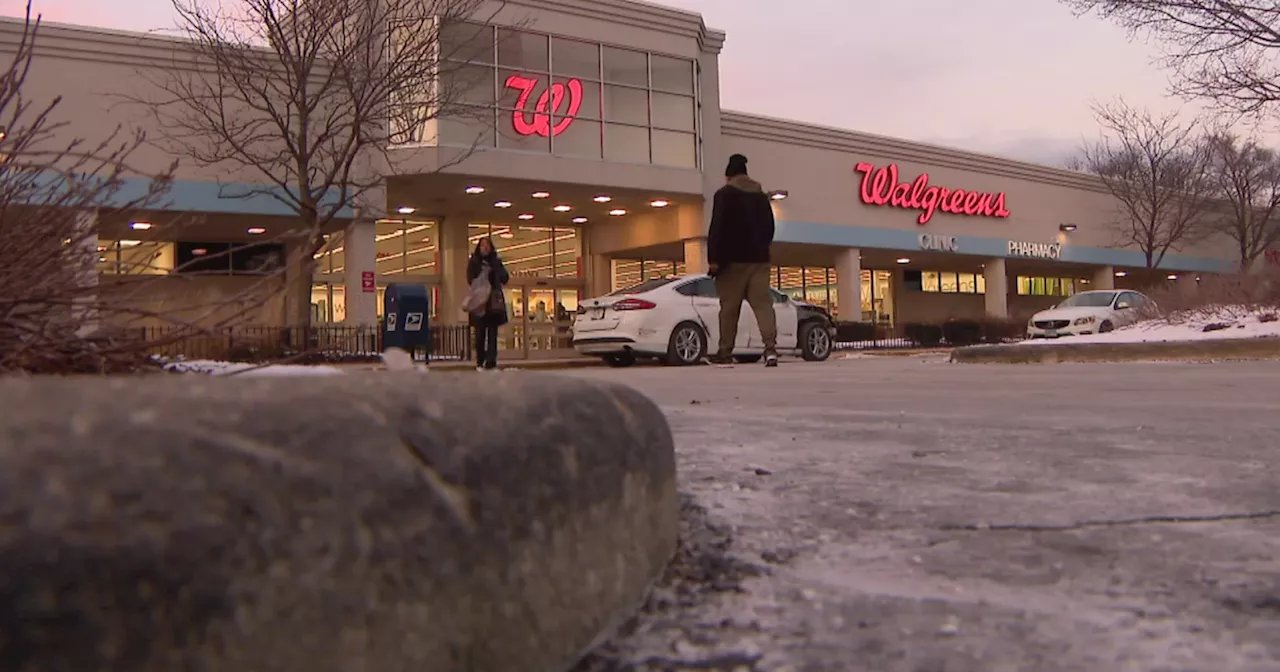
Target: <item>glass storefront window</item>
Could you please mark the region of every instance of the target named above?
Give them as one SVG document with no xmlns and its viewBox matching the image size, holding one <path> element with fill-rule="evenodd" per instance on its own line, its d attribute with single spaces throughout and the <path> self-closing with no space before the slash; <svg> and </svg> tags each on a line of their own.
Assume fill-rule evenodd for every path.
<svg viewBox="0 0 1280 672">
<path fill-rule="evenodd" d="M 343 272 L 344 256 L 343 233 L 337 232 L 325 235 L 326 244 L 316 255 L 316 273 L 323 275 Z"/>
<path fill-rule="evenodd" d="M 940 274 L 940 287 L 939 291 L 943 293 L 958 293 L 959 287 L 958 277 L 956 273 L 950 272 L 945 272 Z"/>
<path fill-rule="evenodd" d="M 936 272 L 926 271 L 921 273 L 921 290 L 925 292 L 940 292 L 940 273 Z"/>
<path fill-rule="evenodd" d="M 343 286 L 330 283 L 319 283 L 312 286 L 311 304 L 312 305 L 312 324 L 336 324 L 345 321 L 345 290 Z"/>
<path fill-rule="evenodd" d="M 959 274 L 958 289 L 959 293 L 977 293 L 976 274 L 962 273 Z"/>
<path fill-rule="evenodd" d="M 643 52 L 608 46 L 604 46 L 603 51 L 603 70 L 605 82 L 630 85 L 641 87 L 649 87 L 647 54 Z"/>
<path fill-rule="evenodd" d="M 494 120 L 495 112 L 492 108 L 459 108 L 447 115 L 440 116 L 437 120 L 439 144 L 469 147 L 492 148 L 496 143 L 496 137 Z"/>
<path fill-rule="evenodd" d="M 557 75 L 595 80 L 599 80 L 601 59 L 599 44 L 557 37 L 553 37 L 551 42 L 552 58 L 552 69 Z"/>
<path fill-rule="evenodd" d="M 497 40 L 497 51 L 498 65 L 542 72 L 549 72 L 549 51 L 547 35 L 499 28 Z"/>
<path fill-rule="evenodd" d="M 694 94 L 694 74 L 693 65 L 691 60 L 668 57 L 655 54 L 651 56 L 651 67 L 652 87 L 656 90 L 667 91 L 690 95 Z"/>
<path fill-rule="evenodd" d="M 615 259 L 611 261 L 612 271 L 611 291 L 615 291 L 629 287 L 635 286 L 646 280 L 661 279 L 670 276 L 682 276 L 687 274 L 686 264 L 682 261 L 659 260 L 649 259 Z"/>
<path fill-rule="evenodd" d="M 649 121 L 649 107 L 648 94 L 644 89 L 640 89 L 614 85 L 605 85 L 603 98 L 604 104 L 604 120 L 637 125 L 647 125 Z"/>
<path fill-rule="evenodd" d="M 561 156 L 596 159 L 602 158 L 602 134 L 603 130 L 601 122 L 582 119 L 577 119 L 560 134 L 553 139 L 553 154 Z"/>
<path fill-rule="evenodd" d="M 441 90 L 437 94 L 441 100 L 456 105 L 492 106 L 495 102 L 495 72 L 492 67 L 455 63 L 448 63 L 441 66 L 440 81 Z"/>
<path fill-rule="evenodd" d="M 175 269 L 175 244 L 168 242 L 148 242 L 133 240 L 107 240 L 99 239 L 97 246 L 98 256 L 96 266 L 98 273 L 117 275 L 164 275 Z"/>
<path fill-rule="evenodd" d="M 437 228 L 433 222 L 413 220 L 379 220 L 375 225 L 375 263 L 377 275 L 428 275 L 438 273 L 438 247 Z"/>
<path fill-rule="evenodd" d="M 696 138 L 693 133 L 680 133 L 655 129 L 651 131 L 652 137 L 652 162 L 656 164 L 684 168 L 697 168 L 697 157 Z"/>
<path fill-rule="evenodd" d="M 574 118 L 597 119 L 602 119 L 602 100 L 601 85 L 597 82 L 578 80 L 582 93 L 579 107 Z M 564 87 L 568 96 L 570 78 L 556 76 L 551 79 L 553 84 L 559 84 Z M 557 109 L 551 112 L 556 115 L 567 114 L 570 108 L 569 103 L 565 102 Z"/>
<path fill-rule="evenodd" d="M 499 127 L 500 131 L 497 136 L 497 144 L 500 149 L 546 153 L 550 152 L 551 145 L 550 136 L 541 136 L 537 134 L 523 135 L 515 130 L 512 120 L 512 114 L 521 114 L 511 110 L 499 110 Z M 532 119 L 532 115 L 526 115 L 526 119 Z"/>
<path fill-rule="evenodd" d="M 604 158 L 611 161 L 635 163 L 650 163 L 649 132 L 648 128 L 606 123 L 604 127 Z"/>
<path fill-rule="evenodd" d="M 1073 278 L 1018 276 L 1015 283 L 1017 294 L 1021 296 L 1071 296 L 1084 285 L 1085 281 Z M 983 291 L 985 291 L 985 279 L 982 275 L 978 277 Z"/>
<path fill-rule="evenodd" d="M 490 26 L 466 22 L 449 22 L 442 25 L 439 30 L 438 43 L 441 59 L 482 63 L 493 63 L 494 55 L 494 27 Z"/>
<path fill-rule="evenodd" d="M 563 228 L 557 226 L 554 230 L 554 278 L 579 278 L 583 276 L 582 259 L 582 243 L 579 229 L 571 227 Z"/>
<path fill-rule="evenodd" d="M 660 93 L 652 93 L 651 97 L 652 117 L 652 126 L 660 128 L 690 132 L 694 132 L 694 99 L 690 96 L 683 96 Z"/>
</svg>

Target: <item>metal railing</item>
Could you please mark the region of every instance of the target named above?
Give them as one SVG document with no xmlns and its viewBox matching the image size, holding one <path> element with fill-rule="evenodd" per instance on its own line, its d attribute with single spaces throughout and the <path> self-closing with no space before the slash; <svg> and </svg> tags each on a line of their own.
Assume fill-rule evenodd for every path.
<svg viewBox="0 0 1280 672">
<path fill-rule="evenodd" d="M 957 320 L 939 324 L 907 324 L 898 329 L 886 325 L 852 322 L 839 322 L 835 324 L 836 334 L 833 343 L 834 349 L 840 351 L 933 348 L 942 348 L 985 343 L 999 343 L 1021 340 L 1022 332 L 1020 325 L 1005 321 L 979 321 Z"/>
<path fill-rule="evenodd" d="M 290 327 L 266 326 L 236 326 L 211 329 L 180 327 L 142 327 L 125 330 L 125 338 L 137 338 L 147 345 L 148 353 L 159 357 L 244 362 L 258 362 L 280 360 L 303 362 L 357 362 L 378 360 L 383 350 L 381 329 L 374 327 L 328 326 Z M 432 360 L 468 360 L 472 355 L 472 341 L 470 327 L 466 325 L 433 325 L 429 327 L 431 340 L 430 355 Z"/>
</svg>

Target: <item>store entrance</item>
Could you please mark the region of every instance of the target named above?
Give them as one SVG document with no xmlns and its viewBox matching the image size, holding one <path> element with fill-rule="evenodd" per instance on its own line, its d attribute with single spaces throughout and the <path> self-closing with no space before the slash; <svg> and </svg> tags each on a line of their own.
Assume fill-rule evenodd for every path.
<svg viewBox="0 0 1280 672">
<path fill-rule="evenodd" d="M 500 356 L 521 359 L 548 359 L 570 357 L 576 354 L 572 346 L 572 326 L 584 287 L 580 280 L 559 280 L 515 277 L 505 290 L 511 320 L 500 332 Z"/>
</svg>

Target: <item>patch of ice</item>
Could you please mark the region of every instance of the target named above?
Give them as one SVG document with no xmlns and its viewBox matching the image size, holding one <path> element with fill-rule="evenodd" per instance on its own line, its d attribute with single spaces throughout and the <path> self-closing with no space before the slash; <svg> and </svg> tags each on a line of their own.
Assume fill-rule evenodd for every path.
<svg viewBox="0 0 1280 672">
<path fill-rule="evenodd" d="M 164 365 L 164 370 L 175 373 L 187 373 L 220 376 L 235 374 L 239 376 L 268 377 L 313 376 L 344 375 L 342 370 L 328 366 L 291 365 L 279 364 L 264 365 L 255 364 L 226 362 L 210 360 L 173 361 Z"/>
<path fill-rule="evenodd" d="M 1188 314 L 1179 314 L 1141 322 L 1103 334 L 1073 336 L 1056 339 L 1038 339 L 1023 341 L 1030 344 L 1115 343 L 1172 342 L 1231 339 L 1280 338 L 1280 320 L 1275 319 L 1277 310 L 1258 310 L 1235 306 L 1224 306 Z M 1216 329 L 1205 331 L 1208 325 L 1220 325 Z"/>
</svg>

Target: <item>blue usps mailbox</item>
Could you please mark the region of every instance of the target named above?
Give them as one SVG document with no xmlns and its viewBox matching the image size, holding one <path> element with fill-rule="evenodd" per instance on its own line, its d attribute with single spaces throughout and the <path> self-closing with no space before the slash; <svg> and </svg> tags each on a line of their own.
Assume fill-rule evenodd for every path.
<svg viewBox="0 0 1280 672">
<path fill-rule="evenodd" d="M 423 285 L 413 284 L 389 284 L 385 290 L 383 300 L 383 349 L 400 348 L 417 357 L 419 350 L 423 353 L 426 359 L 430 360 L 430 332 L 428 323 L 429 307 L 429 296 L 427 288 Z"/>
</svg>

